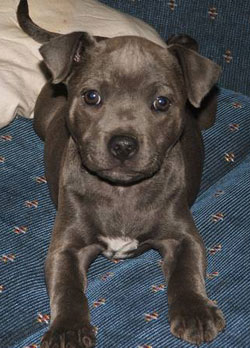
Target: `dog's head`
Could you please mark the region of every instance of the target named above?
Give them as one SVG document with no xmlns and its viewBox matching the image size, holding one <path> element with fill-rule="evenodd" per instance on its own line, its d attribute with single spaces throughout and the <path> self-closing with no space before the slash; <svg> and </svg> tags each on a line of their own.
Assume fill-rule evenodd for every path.
<svg viewBox="0 0 250 348">
<path fill-rule="evenodd" d="M 216 82 L 220 72 L 220 68 L 210 60 L 199 55 L 194 49 L 190 49 L 181 44 L 174 42 L 165 48 L 159 46 L 145 39 L 131 36 L 106 39 L 98 39 L 86 33 L 77 32 L 57 37 L 42 46 L 40 50 L 46 64 L 51 71 L 54 83 L 65 82 L 68 92 L 68 113 L 66 121 L 70 132 L 78 147 L 84 167 L 93 173 L 106 180 L 119 184 L 129 184 L 152 176 L 160 169 L 164 158 L 180 137 L 186 122 L 184 110 L 187 100 L 195 107 L 199 107 L 204 97 Z"/>
</svg>

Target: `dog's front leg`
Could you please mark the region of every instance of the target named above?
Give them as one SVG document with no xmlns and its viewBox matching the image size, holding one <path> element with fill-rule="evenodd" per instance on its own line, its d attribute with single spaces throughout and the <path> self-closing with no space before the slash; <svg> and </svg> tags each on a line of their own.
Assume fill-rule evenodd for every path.
<svg viewBox="0 0 250 348">
<path fill-rule="evenodd" d="M 171 238 L 161 241 L 159 245 L 159 249 L 163 257 L 163 268 L 164 274 L 168 282 L 168 291 L 169 317 L 172 334 L 193 344 L 199 344 L 213 340 L 224 327 L 225 323 L 222 312 L 212 301 L 208 299 L 205 288 L 206 258 L 203 243 L 200 237 L 190 214 L 187 219 L 183 220 L 180 224 L 175 225 Z"/>
<path fill-rule="evenodd" d="M 67 225 L 67 231 L 64 225 L 56 223 L 53 233 L 51 246 L 46 261 L 45 270 L 47 287 L 50 299 L 51 313 L 51 323 L 49 331 L 45 334 L 42 340 L 41 348 L 77 348 L 94 347 L 95 343 L 95 335 L 93 327 L 90 324 L 90 320 L 87 299 L 84 293 L 86 287 L 87 269 L 90 262 L 97 256 L 100 251 L 99 246 L 94 244 L 87 246 L 81 245 L 81 238 L 72 236 L 77 234 L 72 230 L 72 226 Z M 58 236 L 64 236 L 59 241 Z M 64 237 L 69 235 L 69 239 Z"/>
</svg>

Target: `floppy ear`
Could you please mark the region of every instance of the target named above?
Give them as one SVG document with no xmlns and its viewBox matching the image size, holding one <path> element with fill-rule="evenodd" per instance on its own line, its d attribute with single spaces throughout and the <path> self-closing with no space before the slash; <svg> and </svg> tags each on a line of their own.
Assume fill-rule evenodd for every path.
<svg viewBox="0 0 250 348">
<path fill-rule="evenodd" d="M 96 42 L 95 38 L 87 33 L 81 32 L 75 32 L 68 34 L 59 36 L 53 39 L 41 46 L 40 51 L 45 63 L 51 72 L 52 73 L 53 83 L 57 83 L 61 82 L 66 79 L 70 72 L 74 63 L 79 63 L 83 56 L 85 49 L 93 46 Z"/>
<path fill-rule="evenodd" d="M 199 47 L 197 41 L 188 35 L 184 34 L 180 34 L 176 35 L 171 35 L 168 39 L 166 43 L 167 43 L 167 45 L 177 44 L 185 47 L 189 49 L 191 49 L 195 51 L 198 51 Z"/>
<path fill-rule="evenodd" d="M 168 48 L 177 58 L 181 66 L 183 72 L 188 98 L 191 104 L 196 108 L 200 107 L 202 100 L 206 96 L 213 86 L 218 80 L 221 71 L 221 67 L 207 58 L 203 57 L 193 50 L 189 49 L 177 44 L 173 44 Z"/>
<path fill-rule="evenodd" d="M 195 108 L 190 105 L 191 109 L 192 107 L 192 112 L 193 116 L 197 119 L 199 126 L 201 130 L 207 129 L 213 126 L 215 122 L 216 118 L 217 106 L 217 101 L 219 92 L 219 88 L 217 86 L 213 86 L 209 93 L 206 95 L 202 101 L 200 108 Z"/>
</svg>

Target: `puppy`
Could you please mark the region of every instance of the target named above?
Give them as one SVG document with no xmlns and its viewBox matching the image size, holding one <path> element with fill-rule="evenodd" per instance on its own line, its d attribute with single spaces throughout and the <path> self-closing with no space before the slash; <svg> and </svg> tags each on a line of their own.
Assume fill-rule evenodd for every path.
<svg viewBox="0 0 250 348">
<path fill-rule="evenodd" d="M 51 326 L 42 339 L 41 348 L 69 347 L 80 348 L 95 347 L 95 337 L 84 292 L 87 282 L 87 268 L 100 252 L 109 258 L 122 258 L 133 257 L 151 248 L 157 249 L 162 254 L 164 275 L 168 283 L 169 318 L 172 335 L 194 344 L 212 341 L 225 326 L 222 312 L 207 296 L 205 288 L 206 261 L 204 245 L 194 223 L 190 210 L 199 190 L 203 161 L 203 150 L 201 129 L 213 125 L 216 109 L 216 96 L 212 89 L 220 74 L 220 68 L 213 62 L 197 53 L 197 43 L 186 35 L 170 37 L 166 49 L 145 39 L 132 36 L 117 37 L 109 39 L 92 36 L 84 32 L 75 32 L 64 35 L 49 32 L 37 26 L 29 17 L 27 1 L 21 0 L 17 12 L 19 23 L 23 30 L 42 44 L 40 51 L 46 65 L 51 73 L 51 79 L 42 90 L 36 104 L 34 124 L 35 131 L 45 142 L 45 159 L 46 175 L 51 195 L 57 209 L 57 213 L 45 266 L 46 281 L 51 304 Z"/>
</svg>

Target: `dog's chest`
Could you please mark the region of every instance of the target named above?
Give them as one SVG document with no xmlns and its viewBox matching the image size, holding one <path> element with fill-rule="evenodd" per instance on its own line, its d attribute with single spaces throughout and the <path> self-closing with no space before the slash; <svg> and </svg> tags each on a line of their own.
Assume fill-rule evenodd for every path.
<svg viewBox="0 0 250 348">
<path fill-rule="evenodd" d="M 135 239 L 134 239 L 127 237 L 106 237 L 102 236 L 98 238 L 100 242 L 102 242 L 103 245 L 105 249 L 104 248 L 103 255 L 104 255 L 109 258 L 120 259 L 126 258 L 130 256 L 132 252 L 136 250 L 138 246 L 139 242 Z"/>
<path fill-rule="evenodd" d="M 98 240 L 102 245 L 104 249 L 103 253 L 106 257 L 120 259 L 131 257 L 138 247 L 139 243 L 143 241 L 143 235 L 147 233 L 149 229 L 151 229 L 154 224 L 153 219 L 153 212 L 150 219 L 148 212 L 143 210 L 141 212 L 136 205 L 136 198 L 128 199 L 128 197 L 121 195 L 117 201 L 110 205 L 105 205 L 95 211 L 98 215 L 99 227 L 100 234 L 96 236 Z"/>
<path fill-rule="evenodd" d="M 155 197 L 149 190 L 149 184 L 143 183 L 129 187 L 106 187 L 106 191 L 99 189 L 98 191 L 99 195 L 98 204 L 95 204 L 91 216 L 95 221 L 97 233 L 95 235 L 96 241 L 100 243 L 103 248 L 103 254 L 109 258 L 116 258 L 121 259 L 130 257 L 137 253 L 140 245 L 148 239 L 154 238 L 159 221 L 159 212 L 163 206 L 161 197 L 162 191 L 158 195 L 154 189 Z M 101 192 L 105 192 L 105 195 L 100 196 Z"/>
</svg>

